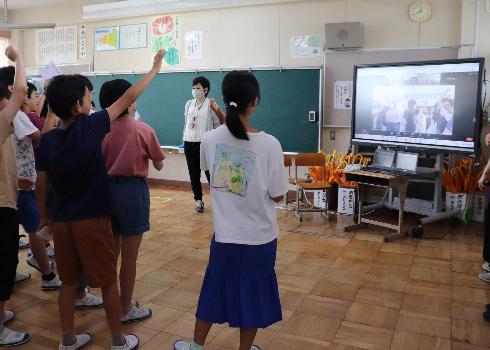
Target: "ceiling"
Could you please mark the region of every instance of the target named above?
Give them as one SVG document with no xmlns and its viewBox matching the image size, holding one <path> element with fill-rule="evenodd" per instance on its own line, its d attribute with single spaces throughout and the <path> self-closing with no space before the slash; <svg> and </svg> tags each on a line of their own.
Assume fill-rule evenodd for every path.
<svg viewBox="0 0 490 350">
<path fill-rule="evenodd" d="M 54 6 L 64 4 L 79 4 L 80 6 L 87 5 L 91 5 L 99 3 L 121 1 L 119 0 L 8 0 L 8 10 L 15 10 L 31 8 L 36 7 Z M 3 0 L 0 0 L 0 8 L 3 9 Z"/>
<path fill-rule="evenodd" d="M 63 4 L 77 4 L 81 6 L 88 5 L 102 4 L 105 3 L 122 1 L 124 0 L 8 0 L 8 9 L 13 10 L 26 9 L 36 7 L 55 6 L 59 6 Z M 262 0 L 264 1 L 256 0 L 241 0 L 240 3 L 247 4 L 247 3 L 254 4 L 260 3 L 281 2 L 283 1 L 288 2 L 292 0 Z M 3 9 L 3 0 L 0 0 L 0 9 Z M 206 1 L 201 0 L 197 2 L 198 3 L 202 2 L 205 3 Z M 189 1 L 182 0 L 183 3 Z"/>
</svg>

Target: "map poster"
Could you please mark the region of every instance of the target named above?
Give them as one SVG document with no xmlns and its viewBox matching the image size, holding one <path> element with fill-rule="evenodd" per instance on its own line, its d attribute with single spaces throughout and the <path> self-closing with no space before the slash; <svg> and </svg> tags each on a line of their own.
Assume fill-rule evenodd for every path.
<svg viewBox="0 0 490 350">
<path fill-rule="evenodd" d="M 119 27 L 106 27 L 96 28 L 94 34 L 95 51 L 105 51 L 118 50 L 120 46 L 119 45 Z"/>
<path fill-rule="evenodd" d="M 151 22 L 152 26 L 151 31 L 151 46 L 152 54 L 155 55 L 160 49 L 166 49 L 167 53 L 164 57 L 164 63 L 168 65 L 177 65 L 181 63 L 181 16 L 176 16 L 166 15 L 153 18 Z"/>
</svg>

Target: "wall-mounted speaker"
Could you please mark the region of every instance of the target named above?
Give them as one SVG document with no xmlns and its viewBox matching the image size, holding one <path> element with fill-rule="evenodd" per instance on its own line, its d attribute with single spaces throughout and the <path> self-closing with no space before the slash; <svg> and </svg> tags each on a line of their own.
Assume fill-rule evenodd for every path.
<svg viewBox="0 0 490 350">
<path fill-rule="evenodd" d="M 352 49 L 357 49 L 363 47 L 364 37 L 364 28 L 362 23 L 358 22 L 345 22 L 343 23 L 329 23 L 325 24 L 326 43 L 327 49 L 333 50 Z"/>
</svg>

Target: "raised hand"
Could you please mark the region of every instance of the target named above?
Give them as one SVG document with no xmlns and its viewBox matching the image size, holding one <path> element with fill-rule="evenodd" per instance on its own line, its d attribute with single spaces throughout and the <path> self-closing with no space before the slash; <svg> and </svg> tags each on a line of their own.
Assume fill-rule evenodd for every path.
<svg viewBox="0 0 490 350">
<path fill-rule="evenodd" d="M 218 104 L 217 104 L 215 99 L 213 97 L 210 102 L 210 106 L 212 110 L 216 113 L 217 113 L 217 112 L 220 108 Z"/>
<path fill-rule="evenodd" d="M 18 51 L 12 46 L 8 46 L 5 50 L 5 54 L 11 61 L 15 62 L 17 59 L 19 55 Z"/>
<path fill-rule="evenodd" d="M 164 49 L 160 50 L 159 50 L 154 57 L 153 68 L 156 69 L 160 70 L 162 63 L 163 58 L 165 55 L 167 51 Z"/>
</svg>

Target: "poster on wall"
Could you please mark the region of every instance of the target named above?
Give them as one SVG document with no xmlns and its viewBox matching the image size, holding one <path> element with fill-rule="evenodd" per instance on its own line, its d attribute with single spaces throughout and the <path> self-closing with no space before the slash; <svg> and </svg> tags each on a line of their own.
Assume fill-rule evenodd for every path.
<svg viewBox="0 0 490 350">
<path fill-rule="evenodd" d="M 71 64 L 77 62 L 78 50 L 78 30 L 77 26 L 65 26 L 63 27 L 58 27 L 54 29 L 44 29 L 36 31 L 36 57 L 38 65 L 45 65 L 52 61 L 56 64 Z"/>
<path fill-rule="evenodd" d="M 352 109 L 352 93 L 353 81 L 334 81 L 334 109 Z"/>
<path fill-rule="evenodd" d="M 120 46 L 119 45 L 119 26 L 113 27 L 106 27 L 96 28 L 94 33 L 94 37 L 95 51 L 105 51 L 118 50 Z"/>
<path fill-rule="evenodd" d="M 185 33 L 185 56 L 186 60 L 200 60 L 202 59 L 203 31 L 191 31 Z"/>
<path fill-rule="evenodd" d="M 81 24 L 79 33 L 80 37 L 79 42 L 79 58 L 83 60 L 87 58 L 87 27 L 85 24 Z"/>
<path fill-rule="evenodd" d="M 147 23 L 142 23 L 144 24 L 124 25 L 120 26 L 120 49 L 147 48 Z"/>
<path fill-rule="evenodd" d="M 290 39 L 290 50 L 292 58 L 309 58 L 320 57 L 321 53 L 321 41 L 320 36 L 292 36 Z"/>
<path fill-rule="evenodd" d="M 153 55 L 162 49 L 166 49 L 167 53 L 164 57 L 164 63 L 168 65 L 178 65 L 181 61 L 181 17 L 177 16 L 165 15 L 167 16 L 161 16 L 152 19 L 151 38 L 151 49 Z"/>
</svg>

